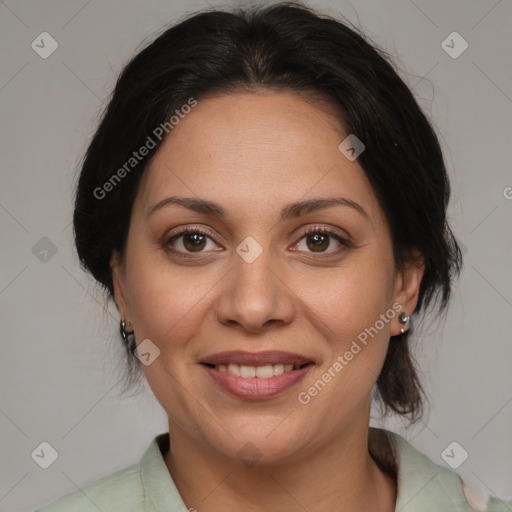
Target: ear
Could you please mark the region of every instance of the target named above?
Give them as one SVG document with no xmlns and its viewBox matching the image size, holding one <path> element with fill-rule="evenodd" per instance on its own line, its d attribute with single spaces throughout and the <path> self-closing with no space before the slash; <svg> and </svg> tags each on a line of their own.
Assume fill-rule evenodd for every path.
<svg viewBox="0 0 512 512">
<path fill-rule="evenodd" d="M 110 262 L 114 292 L 114 299 L 117 307 L 120 313 L 121 317 L 125 319 L 127 324 L 131 324 L 131 315 L 126 287 L 126 277 L 124 261 L 118 251 L 114 250 L 111 257 Z"/>
<path fill-rule="evenodd" d="M 393 336 L 400 334 L 401 330 L 404 326 L 398 321 L 398 316 L 403 310 L 409 317 L 416 308 L 422 278 L 425 270 L 424 257 L 418 250 L 414 249 L 410 253 L 404 265 L 403 269 L 398 270 L 395 282 L 395 287 L 394 291 L 393 304 L 399 303 L 401 307 L 391 325 L 390 335 Z"/>
</svg>

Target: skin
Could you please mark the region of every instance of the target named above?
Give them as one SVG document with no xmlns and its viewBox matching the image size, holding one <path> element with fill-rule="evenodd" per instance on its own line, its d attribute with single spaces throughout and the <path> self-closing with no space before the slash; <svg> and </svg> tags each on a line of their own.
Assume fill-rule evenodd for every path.
<svg viewBox="0 0 512 512">
<path fill-rule="evenodd" d="M 369 453 L 367 444 L 372 389 L 384 362 L 390 336 L 400 333 L 398 314 L 305 406 L 296 397 L 315 383 L 366 327 L 372 326 L 397 301 L 406 313 L 415 310 L 423 269 L 420 256 L 400 270 L 395 267 L 388 222 L 358 161 L 349 161 L 337 148 L 347 135 L 340 121 L 332 115 L 333 109 L 293 93 L 260 92 L 200 98 L 196 107 L 173 129 L 151 161 L 143 177 L 132 212 L 126 250 L 123 259 L 115 252 L 111 259 L 116 303 L 122 316 L 132 324 L 137 342 L 150 339 L 162 352 L 149 366 L 142 366 L 149 385 L 168 416 L 171 448 L 163 457 L 185 504 L 201 512 L 283 510 L 394 511 L 396 498 L 396 479 L 380 470 Z M 254 401 L 235 397 L 221 390 L 197 362 L 208 355 L 227 350 L 261 351 L 277 349 L 309 356 L 316 364 L 299 384 L 272 398 Z M 348 206 L 337 205 L 280 222 L 279 213 L 286 204 L 308 199 L 343 197 L 360 204 L 367 216 Z M 168 196 L 193 197 L 213 201 L 227 211 L 223 219 L 170 203 L 147 217 L 151 207 Z M 180 226 L 199 227 L 213 232 L 198 249 L 183 237 L 166 244 Z M 319 250 L 303 230 L 317 226 L 328 227 L 351 242 L 346 247 L 327 235 Z M 249 264 L 235 250 L 248 235 L 256 239 L 264 251 Z M 247 468 L 237 454 L 246 443 L 253 443 L 261 457 L 257 464 Z M 191 257 L 176 256 L 169 248 Z"/>
</svg>

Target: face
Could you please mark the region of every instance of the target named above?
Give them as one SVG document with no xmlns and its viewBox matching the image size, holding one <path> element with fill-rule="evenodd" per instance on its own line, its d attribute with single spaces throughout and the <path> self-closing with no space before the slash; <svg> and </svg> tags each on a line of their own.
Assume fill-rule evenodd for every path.
<svg viewBox="0 0 512 512">
<path fill-rule="evenodd" d="M 264 461 L 292 460 L 331 443 L 351 430 L 368 427 L 371 392 L 383 364 L 390 336 L 400 333 L 399 311 L 413 312 L 423 269 L 412 264 L 399 271 L 394 266 L 389 224 L 357 159 L 351 161 L 337 148 L 347 135 L 340 123 L 323 107 L 291 93 L 262 92 L 253 94 L 237 94 L 201 99 L 170 133 L 146 169 L 133 208 L 124 258 L 113 255 L 112 264 L 116 300 L 122 316 L 132 323 L 138 345 L 145 340 L 150 364 L 142 365 L 148 383 L 168 415 L 170 432 L 184 432 L 209 451 L 235 458 L 248 441 L 256 446 Z"/>
</svg>

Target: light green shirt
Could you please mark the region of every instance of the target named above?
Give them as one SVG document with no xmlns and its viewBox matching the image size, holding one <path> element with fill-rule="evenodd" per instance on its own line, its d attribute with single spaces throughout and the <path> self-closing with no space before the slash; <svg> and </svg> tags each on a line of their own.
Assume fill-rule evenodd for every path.
<svg viewBox="0 0 512 512">
<path fill-rule="evenodd" d="M 165 463 L 163 456 L 169 448 L 169 433 L 164 433 L 154 438 L 145 452 L 140 462 L 99 479 L 72 493 L 65 496 L 35 512 L 187 512 L 187 508 L 182 500 Z M 380 461 L 386 461 L 384 450 L 379 454 L 380 446 L 392 446 L 397 470 L 397 493 L 396 512 L 470 512 L 477 510 L 469 505 L 463 490 L 461 478 L 456 472 L 436 464 L 417 450 L 403 438 L 397 434 L 384 429 L 369 427 L 369 448 L 372 455 Z M 490 496 L 486 512 L 512 512 L 512 501 L 503 501 Z M 380 442 L 384 438 L 388 439 L 392 444 Z"/>
</svg>

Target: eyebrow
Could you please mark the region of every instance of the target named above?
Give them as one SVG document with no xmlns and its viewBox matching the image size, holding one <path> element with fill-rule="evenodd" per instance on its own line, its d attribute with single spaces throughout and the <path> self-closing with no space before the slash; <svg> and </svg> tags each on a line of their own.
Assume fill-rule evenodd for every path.
<svg viewBox="0 0 512 512">
<path fill-rule="evenodd" d="M 283 221 L 334 206 L 344 206 L 349 207 L 355 210 L 365 217 L 369 219 L 369 216 L 362 206 L 352 200 L 340 197 L 334 198 L 321 198 L 301 201 L 289 204 L 282 208 L 280 215 L 280 221 Z M 170 204 L 175 204 L 196 212 L 224 219 L 227 217 L 226 211 L 219 205 L 211 201 L 203 199 L 171 196 L 157 203 L 150 208 L 147 214 L 147 218 L 159 210 Z"/>
</svg>

